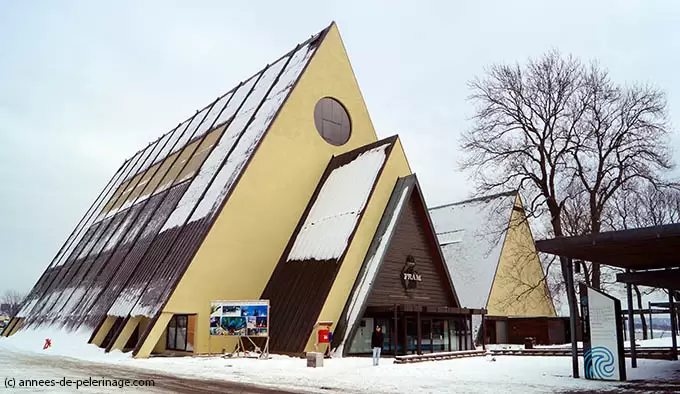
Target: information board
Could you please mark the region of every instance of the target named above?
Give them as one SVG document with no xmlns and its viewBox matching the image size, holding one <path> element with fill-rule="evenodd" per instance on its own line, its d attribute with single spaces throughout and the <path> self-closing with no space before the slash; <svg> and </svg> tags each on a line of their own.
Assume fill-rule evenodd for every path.
<svg viewBox="0 0 680 394">
<path fill-rule="evenodd" d="M 215 301 L 211 302 L 210 326 L 210 334 L 220 336 L 266 337 L 269 335 L 269 300 L 257 300 L 255 301 Z"/>
<path fill-rule="evenodd" d="M 626 374 L 621 312 L 620 300 L 580 283 L 580 291 L 584 352 L 585 377 L 589 379 L 602 380 L 626 380 Z"/>
</svg>

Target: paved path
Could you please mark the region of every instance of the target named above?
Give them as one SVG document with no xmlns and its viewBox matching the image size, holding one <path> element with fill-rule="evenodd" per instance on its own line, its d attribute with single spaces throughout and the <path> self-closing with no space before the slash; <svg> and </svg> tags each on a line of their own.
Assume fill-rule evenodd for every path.
<svg viewBox="0 0 680 394">
<path fill-rule="evenodd" d="M 73 359 L 38 355 L 34 356 L 26 353 L 16 353 L 9 351 L 3 351 L 0 355 L 0 392 L 37 393 L 41 392 L 58 393 L 109 393 L 114 392 L 127 393 L 131 392 L 140 393 L 229 393 L 260 394 L 290 393 L 292 392 L 221 380 L 195 379 L 178 377 L 173 375 L 139 370 L 129 367 L 105 364 L 91 363 Z M 130 387 L 122 389 L 113 387 L 103 388 L 80 388 L 58 387 L 11 389 L 4 386 L 9 382 L 5 380 L 14 378 L 14 385 L 18 386 L 20 380 L 33 379 L 31 380 L 49 379 L 60 380 L 65 377 L 73 380 L 80 379 L 110 379 L 153 380 L 156 385 L 152 387 L 134 388 Z"/>
<path fill-rule="evenodd" d="M 635 380 L 627 382 L 609 390 L 601 390 L 597 391 L 587 390 L 569 390 L 561 392 L 564 394 L 591 393 L 606 394 L 653 393 L 680 393 L 680 369 L 677 374 L 677 379 L 671 379 L 667 381 L 641 380 Z"/>
</svg>

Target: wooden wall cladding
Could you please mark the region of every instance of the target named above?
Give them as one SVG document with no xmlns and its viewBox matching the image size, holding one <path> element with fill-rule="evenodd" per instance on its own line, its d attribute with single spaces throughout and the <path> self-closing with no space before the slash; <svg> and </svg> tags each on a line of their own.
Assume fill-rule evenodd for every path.
<svg viewBox="0 0 680 394">
<path fill-rule="evenodd" d="M 437 245 L 433 244 L 432 236 L 428 235 L 429 229 L 422 203 L 417 193 L 412 193 L 410 198 L 399 220 L 381 268 L 368 300 L 368 307 L 383 306 L 392 306 L 396 304 L 435 305 L 457 307 L 456 303 L 441 260 L 436 250 Z M 413 256 L 416 262 L 415 269 L 422 277 L 422 281 L 417 283 L 416 287 L 406 290 L 402 282 L 402 271 L 406 263 L 408 256 Z"/>
</svg>

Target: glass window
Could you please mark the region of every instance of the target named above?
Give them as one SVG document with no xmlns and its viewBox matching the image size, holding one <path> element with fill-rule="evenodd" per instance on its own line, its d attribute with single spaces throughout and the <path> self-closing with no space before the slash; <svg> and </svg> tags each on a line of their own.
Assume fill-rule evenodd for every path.
<svg viewBox="0 0 680 394">
<path fill-rule="evenodd" d="M 169 321 L 167 331 L 167 349 L 185 351 L 187 350 L 187 330 L 188 316 L 184 315 L 175 315 Z"/>
<path fill-rule="evenodd" d="M 333 98 L 326 97 L 319 100 L 316 105 L 314 111 L 314 121 L 318 132 L 325 141 L 333 145 L 339 146 L 343 145 L 349 140 L 351 133 L 351 122 L 348 113 L 342 104 Z"/>
<path fill-rule="evenodd" d="M 356 331 L 354 337 L 351 342 L 349 353 L 355 354 L 370 353 L 371 351 L 371 343 L 372 333 L 375 327 L 373 324 L 373 318 L 364 318 L 359 322 L 359 326 Z"/>
<path fill-rule="evenodd" d="M 434 319 L 432 321 L 432 348 L 434 352 L 448 351 L 448 325 L 446 320 Z"/>
<path fill-rule="evenodd" d="M 168 327 L 167 334 L 167 348 L 170 349 L 175 349 L 176 337 L 176 321 L 174 317 L 170 320 Z"/>
<path fill-rule="evenodd" d="M 375 325 L 372 330 L 375 330 L 375 326 L 380 326 L 382 332 L 384 336 L 383 347 L 383 352 L 389 352 L 391 344 L 391 325 L 394 324 L 391 319 L 375 319 Z"/>
<path fill-rule="evenodd" d="M 421 352 L 425 353 L 433 351 L 432 334 L 432 321 L 428 319 L 422 319 L 421 322 Z"/>
</svg>

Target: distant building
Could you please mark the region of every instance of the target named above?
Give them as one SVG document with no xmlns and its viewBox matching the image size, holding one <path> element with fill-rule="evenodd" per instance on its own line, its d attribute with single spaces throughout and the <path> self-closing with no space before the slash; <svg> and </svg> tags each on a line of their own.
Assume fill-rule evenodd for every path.
<svg viewBox="0 0 680 394">
<path fill-rule="evenodd" d="M 484 308 L 488 310 L 487 339 L 490 343 L 523 343 L 526 337 L 533 337 L 544 343 L 563 343 L 566 339 L 564 319 L 556 318 L 556 311 L 548 290 L 544 272 L 537 253 L 529 224 L 525 215 L 521 199 L 518 193 L 513 191 L 459 202 L 431 208 L 430 212 L 441 248 L 463 307 L 474 308 Z M 481 320 L 476 320 L 475 333 L 481 328 Z"/>
<path fill-rule="evenodd" d="M 9 316 L 11 313 L 11 305 L 6 303 L 1 303 L 0 306 L 0 316 Z"/>
</svg>

